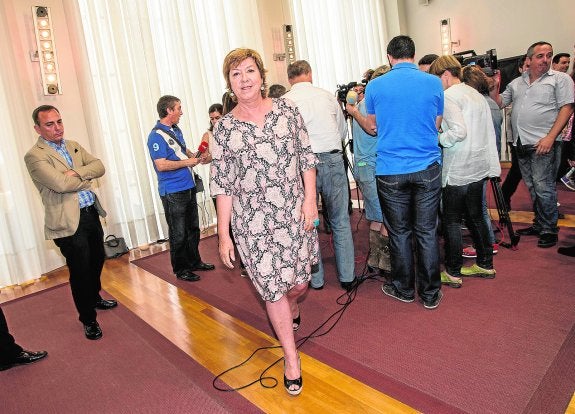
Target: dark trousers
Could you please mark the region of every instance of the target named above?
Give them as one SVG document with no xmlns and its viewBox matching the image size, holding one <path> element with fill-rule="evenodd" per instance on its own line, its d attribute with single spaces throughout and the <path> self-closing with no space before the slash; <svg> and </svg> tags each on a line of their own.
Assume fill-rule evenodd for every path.
<svg viewBox="0 0 575 414">
<path fill-rule="evenodd" d="M 415 173 L 392 175 L 376 175 L 378 194 L 383 213 L 384 223 L 389 232 L 390 246 L 392 283 L 401 294 L 408 297 L 414 297 L 416 288 L 419 295 L 424 301 L 429 301 L 434 299 L 441 287 L 439 264 L 439 246 L 437 232 L 438 213 L 441 190 L 441 165 L 435 162 L 426 169 Z M 417 261 L 415 262 L 413 244 L 415 240 Z"/>
<path fill-rule="evenodd" d="M 6 319 L 3 312 L 0 307 L 0 365 L 4 365 L 13 362 L 17 356 L 21 353 L 23 349 L 16 343 L 13 337 L 9 332 Z"/>
<path fill-rule="evenodd" d="M 161 197 L 168 226 L 170 245 L 170 255 L 173 272 L 178 275 L 191 270 L 201 262 L 198 246 L 199 246 L 200 234 L 198 211 L 196 196 L 196 188 L 168 194 Z"/>
<path fill-rule="evenodd" d="M 504 199 L 507 204 L 507 208 L 511 209 L 511 197 L 515 192 L 522 178 L 517 155 L 517 150 L 515 146 L 511 145 L 510 147 L 511 155 L 511 166 L 505 179 L 501 187 Z"/>
<path fill-rule="evenodd" d="M 461 276 L 460 270 L 463 264 L 463 259 L 461 253 L 463 249 L 462 242 L 461 222 L 464 217 L 470 230 L 477 253 L 477 265 L 486 269 L 493 269 L 493 253 L 489 227 L 484 218 L 483 205 L 483 191 L 486 180 L 481 180 L 467 185 L 459 186 L 452 186 L 448 185 L 442 189 L 443 215 L 442 220 L 444 229 L 443 234 L 445 242 L 445 269 L 452 276 Z"/>
<path fill-rule="evenodd" d="M 66 260 L 70 275 L 70 285 L 74 302 L 79 314 L 79 319 L 82 323 L 87 324 L 96 320 L 96 313 L 95 306 L 100 297 L 101 284 L 100 279 L 101 273 L 105 259 L 105 253 L 103 245 L 103 231 L 98 213 L 94 206 L 81 209 L 79 226 L 75 233 L 71 236 L 60 238 L 54 240 Z"/>
</svg>

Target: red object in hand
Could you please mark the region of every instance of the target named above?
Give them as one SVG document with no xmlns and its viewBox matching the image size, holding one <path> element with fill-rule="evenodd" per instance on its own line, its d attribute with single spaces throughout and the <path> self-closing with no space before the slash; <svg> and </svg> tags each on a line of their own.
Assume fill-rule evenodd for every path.
<svg viewBox="0 0 575 414">
<path fill-rule="evenodd" d="M 208 149 L 209 144 L 205 141 L 202 141 L 199 146 L 197 151 L 195 155 L 195 158 L 197 158 Z"/>
</svg>

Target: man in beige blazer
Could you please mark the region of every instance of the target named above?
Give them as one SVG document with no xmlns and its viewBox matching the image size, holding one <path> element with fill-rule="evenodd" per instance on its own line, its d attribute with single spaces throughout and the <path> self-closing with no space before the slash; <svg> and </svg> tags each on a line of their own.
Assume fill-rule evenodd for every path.
<svg viewBox="0 0 575 414">
<path fill-rule="evenodd" d="M 103 176 L 105 169 L 101 161 L 90 154 L 77 142 L 64 139 L 64 126 L 58 109 L 50 105 L 43 105 L 33 110 L 34 129 L 39 135 L 38 141 L 26 154 L 24 158 L 29 173 L 41 196 L 45 211 L 45 239 L 54 241 L 65 258 L 69 269 L 71 290 L 75 305 L 79 314 L 79 320 L 83 323 L 85 336 L 93 341 L 102 337 L 102 331 L 96 319 L 96 309 L 110 309 L 117 306 L 116 300 L 103 300 L 99 293 L 101 289 L 100 277 L 105 257 L 103 245 L 103 231 L 99 216 L 105 217 L 106 213 L 101 206 L 96 195 L 92 190 L 92 180 Z"/>
</svg>

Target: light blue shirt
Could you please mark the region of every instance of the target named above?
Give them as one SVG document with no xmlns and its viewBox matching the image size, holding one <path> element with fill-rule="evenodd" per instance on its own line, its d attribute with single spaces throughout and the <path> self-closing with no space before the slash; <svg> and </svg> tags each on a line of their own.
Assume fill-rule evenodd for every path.
<svg viewBox="0 0 575 414">
<path fill-rule="evenodd" d="M 375 166 L 376 160 L 377 136 L 372 136 L 366 133 L 360 125 L 353 119 L 352 131 L 353 133 L 353 139 L 354 161 L 357 166 L 361 166 L 366 165 Z M 361 100 L 357 105 L 357 108 L 360 113 L 365 116 L 366 114 L 365 100 Z"/>
<path fill-rule="evenodd" d="M 42 138 L 45 142 L 48 145 L 59 153 L 67 162 L 71 169 L 73 169 L 73 162 L 71 157 L 65 145 L 65 141 L 63 138 L 60 145 Z M 94 204 L 95 200 L 95 196 L 91 191 L 87 190 L 83 190 L 78 192 L 79 207 L 82 208 L 90 206 Z"/>
<path fill-rule="evenodd" d="M 513 109 L 511 113 L 511 119 L 514 145 L 517 141 L 517 137 L 521 137 L 521 143 L 534 145 L 542 138 L 548 134 L 556 120 L 561 107 L 574 101 L 574 90 L 573 81 L 569 75 L 551 69 L 533 83 L 529 83 L 529 71 L 524 72 L 521 76 L 510 82 L 501 96 L 503 108 L 513 102 Z M 561 139 L 560 135 L 555 139 Z"/>
</svg>

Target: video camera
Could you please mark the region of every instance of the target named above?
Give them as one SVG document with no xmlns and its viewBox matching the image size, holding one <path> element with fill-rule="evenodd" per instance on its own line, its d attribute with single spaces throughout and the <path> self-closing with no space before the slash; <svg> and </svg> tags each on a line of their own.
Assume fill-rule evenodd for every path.
<svg viewBox="0 0 575 414">
<path fill-rule="evenodd" d="M 367 82 L 366 80 L 362 80 L 360 83 L 353 81 L 346 84 L 341 85 L 337 85 L 336 96 L 339 101 L 345 106 L 347 94 L 351 90 L 356 86 L 360 85 L 364 86 L 368 83 Z"/>
<path fill-rule="evenodd" d="M 465 52 L 456 53 L 455 56 L 459 56 L 463 59 L 462 66 L 475 65 L 479 66 L 484 73 L 489 77 L 493 76 L 496 72 L 498 68 L 497 54 L 496 49 L 489 49 L 485 54 L 481 55 L 477 55 L 474 50 L 464 51 Z M 469 56 L 464 56 L 469 54 Z"/>
</svg>

